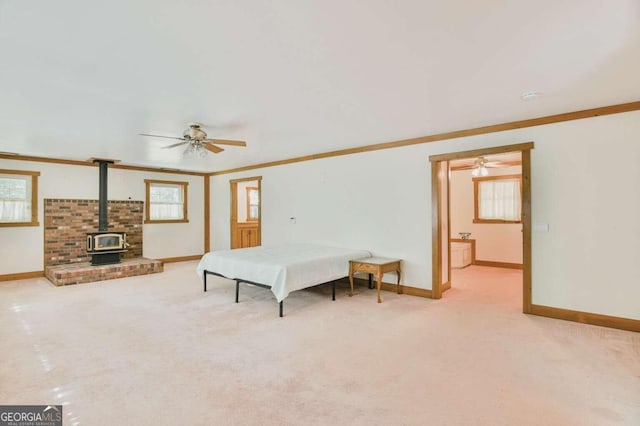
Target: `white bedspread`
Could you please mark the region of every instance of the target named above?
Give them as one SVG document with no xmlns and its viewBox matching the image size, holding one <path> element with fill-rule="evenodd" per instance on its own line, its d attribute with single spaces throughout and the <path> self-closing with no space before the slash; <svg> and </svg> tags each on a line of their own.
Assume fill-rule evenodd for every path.
<svg viewBox="0 0 640 426">
<path fill-rule="evenodd" d="M 241 249 L 216 251 L 205 254 L 198 265 L 197 270 L 202 279 L 204 269 L 223 275 L 228 278 L 238 278 L 270 286 L 273 293 L 279 302 L 286 298 L 290 292 L 348 276 L 349 270 L 349 260 L 359 259 L 372 256 L 369 251 L 310 245 L 288 245 L 286 246 L 264 247 L 264 246 Z"/>
</svg>

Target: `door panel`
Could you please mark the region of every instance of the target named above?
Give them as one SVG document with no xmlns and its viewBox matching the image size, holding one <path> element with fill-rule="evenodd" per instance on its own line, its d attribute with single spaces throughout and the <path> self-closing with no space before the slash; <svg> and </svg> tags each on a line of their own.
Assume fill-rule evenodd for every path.
<svg viewBox="0 0 640 426">
<path fill-rule="evenodd" d="M 231 214 L 230 217 L 230 249 L 252 247 L 261 245 L 261 201 L 262 197 L 261 190 L 261 177 L 253 177 L 230 181 Z M 249 198 L 249 194 L 257 188 L 258 196 Z"/>
<path fill-rule="evenodd" d="M 243 248 L 259 246 L 260 242 L 259 228 L 257 223 L 246 222 L 244 223 L 238 223 L 239 246 L 235 248 Z"/>
</svg>

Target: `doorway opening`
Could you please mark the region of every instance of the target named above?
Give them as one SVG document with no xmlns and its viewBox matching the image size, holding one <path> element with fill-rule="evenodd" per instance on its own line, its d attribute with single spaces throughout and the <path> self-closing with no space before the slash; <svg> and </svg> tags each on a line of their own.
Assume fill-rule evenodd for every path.
<svg viewBox="0 0 640 426">
<path fill-rule="evenodd" d="M 522 270 L 522 309 L 524 313 L 531 313 L 531 230 L 530 151 L 533 147 L 533 143 L 520 144 L 430 156 L 432 168 L 432 298 L 439 298 L 456 283 L 475 278 L 489 280 L 518 279 Z M 491 270 L 477 266 L 491 266 L 505 269 Z"/>
<path fill-rule="evenodd" d="M 240 179 L 230 180 L 231 208 L 230 226 L 231 244 L 231 249 L 261 246 L 261 183 L 262 177 L 252 177 Z"/>
</svg>

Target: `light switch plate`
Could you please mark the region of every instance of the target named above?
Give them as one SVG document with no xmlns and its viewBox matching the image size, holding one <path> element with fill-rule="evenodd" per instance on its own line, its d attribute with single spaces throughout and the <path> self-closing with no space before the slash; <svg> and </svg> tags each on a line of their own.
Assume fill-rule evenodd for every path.
<svg viewBox="0 0 640 426">
<path fill-rule="evenodd" d="M 533 231 L 538 232 L 548 232 L 549 230 L 549 224 L 547 223 L 534 223 L 533 226 Z"/>
</svg>

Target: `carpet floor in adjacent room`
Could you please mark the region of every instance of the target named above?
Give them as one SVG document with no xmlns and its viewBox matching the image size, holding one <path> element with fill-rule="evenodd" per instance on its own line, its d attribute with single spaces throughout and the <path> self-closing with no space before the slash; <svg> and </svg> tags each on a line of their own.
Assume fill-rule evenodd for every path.
<svg viewBox="0 0 640 426">
<path fill-rule="evenodd" d="M 521 314 L 521 271 L 473 266 L 453 273 L 454 284 L 441 301 L 383 292 L 384 303 L 376 303 L 375 291 L 359 286 L 354 297 L 349 297 L 346 283 L 338 284 L 337 300 L 332 303 L 330 285 L 292 293 L 284 303 L 285 318 L 278 318 L 278 305 L 269 290 L 242 285 L 239 304 L 234 303 L 235 284 L 229 281 L 212 277 L 206 294 L 195 271 L 197 262 L 166 264 L 165 273 L 56 288 L 43 278 L 0 283 L 0 404 L 63 404 L 65 425 L 406 425 L 640 425 L 640 334 Z"/>
</svg>

